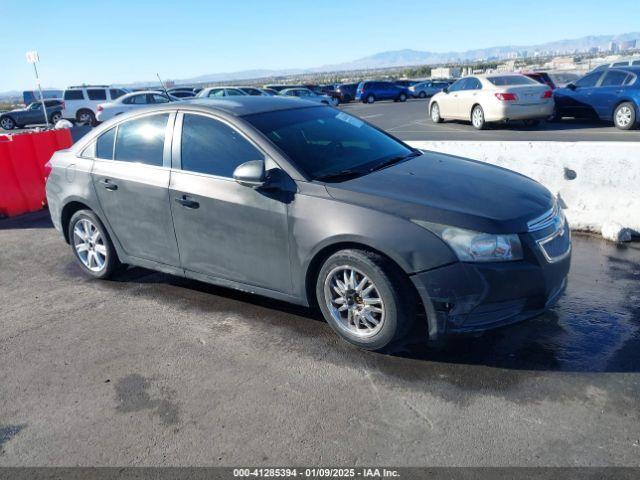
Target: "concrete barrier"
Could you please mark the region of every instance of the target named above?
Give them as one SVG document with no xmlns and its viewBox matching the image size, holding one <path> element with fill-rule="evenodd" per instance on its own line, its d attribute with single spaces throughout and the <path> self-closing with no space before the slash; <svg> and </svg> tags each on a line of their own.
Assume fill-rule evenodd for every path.
<svg viewBox="0 0 640 480">
<path fill-rule="evenodd" d="M 612 240 L 626 240 L 631 234 L 640 235 L 640 143 L 630 142 L 527 142 L 521 141 L 507 142 L 485 141 L 409 141 L 408 143 L 417 148 L 450 154 L 482 161 L 516 171 L 540 182 L 560 198 L 572 229 L 599 233 Z"/>
</svg>

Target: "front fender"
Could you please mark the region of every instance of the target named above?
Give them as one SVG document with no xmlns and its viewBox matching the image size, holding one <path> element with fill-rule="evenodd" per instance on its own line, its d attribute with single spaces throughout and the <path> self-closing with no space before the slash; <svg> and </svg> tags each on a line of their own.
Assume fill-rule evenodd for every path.
<svg viewBox="0 0 640 480">
<path fill-rule="evenodd" d="M 298 294 L 302 297 L 306 296 L 306 277 L 311 264 L 327 248 L 342 244 L 356 244 L 376 250 L 390 258 L 408 275 L 418 272 L 428 270 L 457 261 L 455 254 L 438 236 L 406 219 L 365 207 L 336 200 L 326 196 L 319 197 L 315 196 L 297 195 L 295 200 L 289 207 L 289 224 L 291 240 L 291 265 L 294 284 L 299 286 Z"/>
</svg>

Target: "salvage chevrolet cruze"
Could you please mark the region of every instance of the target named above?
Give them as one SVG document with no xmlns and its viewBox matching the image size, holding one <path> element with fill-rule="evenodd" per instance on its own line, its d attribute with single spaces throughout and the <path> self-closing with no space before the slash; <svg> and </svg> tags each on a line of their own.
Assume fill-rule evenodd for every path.
<svg viewBox="0 0 640 480">
<path fill-rule="evenodd" d="M 52 168 L 46 187 L 52 222 L 68 242 L 81 268 L 92 277 L 107 278 L 123 265 L 137 265 L 303 305 L 318 306 L 331 327 L 344 339 L 364 349 L 388 349 L 414 331 L 432 339 L 449 332 L 477 331 L 511 323 L 539 314 L 555 302 L 564 290 L 570 263 L 571 242 L 569 229 L 558 203 L 547 189 L 525 176 L 480 162 L 414 149 L 362 120 L 335 109 L 294 99 L 246 96 L 227 100 L 198 100 L 185 103 L 171 103 L 119 116 L 92 131 L 70 149 L 56 153 L 51 160 Z M 419 320 L 423 330 L 410 328 Z"/>
</svg>

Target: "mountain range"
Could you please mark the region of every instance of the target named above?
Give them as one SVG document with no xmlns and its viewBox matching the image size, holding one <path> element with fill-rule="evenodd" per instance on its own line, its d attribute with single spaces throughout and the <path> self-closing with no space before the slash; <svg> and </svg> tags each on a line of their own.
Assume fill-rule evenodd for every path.
<svg viewBox="0 0 640 480">
<path fill-rule="evenodd" d="M 194 77 L 174 80 L 176 84 L 189 84 L 254 79 L 292 75 L 385 68 L 421 65 L 431 65 L 455 62 L 465 62 L 492 59 L 500 60 L 525 51 L 530 55 L 537 51 L 541 52 L 570 53 L 577 51 L 585 51 L 592 48 L 606 48 L 612 41 L 620 43 L 631 40 L 637 40 L 640 45 L 640 31 L 615 35 L 609 35 L 587 36 L 575 39 L 568 39 L 539 44 L 515 46 L 511 45 L 461 51 L 438 52 L 432 51 L 407 49 L 382 52 L 343 63 L 326 65 L 308 69 L 287 69 L 279 70 L 255 69 L 232 72 L 206 74 Z M 155 81 L 140 81 L 126 86 L 139 86 L 157 84 Z M 5 92 L 0 94 L 0 98 L 12 96 L 18 92 Z"/>
</svg>

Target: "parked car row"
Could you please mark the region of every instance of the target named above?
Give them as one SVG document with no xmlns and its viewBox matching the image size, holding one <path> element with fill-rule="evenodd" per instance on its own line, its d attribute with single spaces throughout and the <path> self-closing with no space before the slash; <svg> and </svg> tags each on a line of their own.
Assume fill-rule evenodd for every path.
<svg viewBox="0 0 640 480">
<path fill-rule="evenodd" d="M 613 68 L 597 69 L 561 88 L 550 77 L 538 74 L 500 74 L 476 75 L 462 78 L 433 96 L 429 103 L 428 115 L 435 124 L 449 119 L 468 120 L 477 129 L 484 129 L 489 123 L 522 120 L 529 125 L 534 125 L 543 120 L 561 121 L 564 117 L 591 119 L 613 122 L 618 129 L 627 130 L 637 127 L 640 104 L 640 65 Z"/>
</svg>

